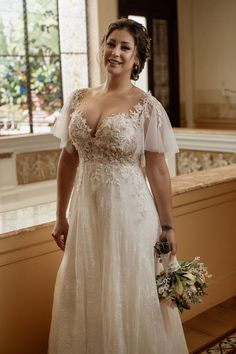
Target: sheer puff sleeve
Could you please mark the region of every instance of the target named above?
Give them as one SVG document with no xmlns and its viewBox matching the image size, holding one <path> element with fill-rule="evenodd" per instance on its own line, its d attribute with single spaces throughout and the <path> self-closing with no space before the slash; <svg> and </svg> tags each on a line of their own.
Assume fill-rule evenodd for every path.
<svg viewBox="0 0 236 354">
<path fill-rule="evenodd" d="M 61 139 L 60 146 L 61 148 L 65 148 L 69 153 L 73 152 L 73 145 L 70 139 L 69 134 L 69 125 L 71 114 L 73 110 L 73 104 L 75 92 L 72 92 L 65 102 L 53 128 L 53 135 L 60 139 Z"/>
<path fill-rule="evenodd" d="M 168 154 L 175 154 L 179 151 L 174 134 L 172 127 L 167 114 L 165 110 L 159 101 L 148 92 L 148 98 L 145 106 L 144 115 L 144 137 L 143 142 L 144 148 L 143 150 Z"/>
</svg>

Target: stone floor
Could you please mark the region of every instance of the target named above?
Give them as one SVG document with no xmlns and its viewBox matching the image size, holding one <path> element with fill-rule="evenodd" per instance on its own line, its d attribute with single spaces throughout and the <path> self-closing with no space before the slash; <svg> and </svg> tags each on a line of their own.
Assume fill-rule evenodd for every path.
<svg viewBox="0 0 236 354">
<path fill-rule="evenodd" d="M 184 330 L 190 354 L 193 353 L 200 349 L 204 345 L 213 341 L 227 332 L 236 327 L 236 296 L 210 309 L 188 321 L 184 322 Z"/>
</svg>

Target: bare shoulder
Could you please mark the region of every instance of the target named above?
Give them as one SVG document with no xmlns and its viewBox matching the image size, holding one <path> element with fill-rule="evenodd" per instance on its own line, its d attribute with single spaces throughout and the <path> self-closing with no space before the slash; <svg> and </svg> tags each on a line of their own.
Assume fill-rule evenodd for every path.
<svg viewBox="0 0 236 354">
<path fill-rule="evenodd" d="M 145 95 L 146 94 L 145 91 L 144 91 L 138 87 L 134 86 L 133 89 L 134 94 L 138 96 L 136 97 L 141 97 Z"/>
<path fill-rule="evenodd" d="M 101 94 L 102 90 L 102 85 L 99 86 L 91 88 L 86 88 L 86 92 L 85 93 L 87 98 L 93 97 L 98 95 Z"/>
<path fill-rule="evenodd" d="M 96 88 L 92 88 L 87 87 L 83 88 L 80 88 L 75 90 L 73 93 L 75 101 L 79 101 L 80 103 L 85 100 L 86 102 L 91 100 L 90 99 L 90 98 L 94 98 L 97 94 L 100 91 L 98 87 Z"/>
<path fill-rule="evenodd" d="M 132 91 L 133 101 L 135 102 L 139 102 L 141 101 L 146 97 L 147 93 L 141 89 L 137 87 L 133 87 Z"/>
</svg>

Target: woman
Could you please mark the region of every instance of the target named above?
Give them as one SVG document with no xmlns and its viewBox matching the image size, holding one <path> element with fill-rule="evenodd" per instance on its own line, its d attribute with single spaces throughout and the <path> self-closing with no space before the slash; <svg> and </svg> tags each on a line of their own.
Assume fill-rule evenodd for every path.
<svg viewBox="0 0 236 354">
<path fill-rule="evenodd" d="M 178 311 L 159 304 L 155 282 L 154 257 L 154 246 L 159 237 L 168 239 L 172 246 L 172 253 L 176 254 L 176 241 L 171 208 L 171 193 L 170 180 L 163 153 L 174 152 L 178 150 L 168 118 L 161 104 L 150 93 L 145 93 L 133 85 L 131 80 L 136 80 L 150 54 L 150 40 L 144 27 L 136 22 L 128 19 L 121 19 L 111 24 L 103 40 L 103 60 L 107 75 L 105 83 L 99 87 L 73 91 L 56 128 L 56 135 L 62 138 L 62 151 L 58 168 L 58 185 L 57 218 L 52 235 L 60 248 L 65 251 L 56 281 L 49 347 L 49 354 L 185 354 L 187 350 Z M 146 170 L 153 196 L 149 191 L 142 170 L 140 161 L 145 152 Z M 70 223 L 68 227 L 66 213 L 72 189 L 69 217 Z"/>
</svg>

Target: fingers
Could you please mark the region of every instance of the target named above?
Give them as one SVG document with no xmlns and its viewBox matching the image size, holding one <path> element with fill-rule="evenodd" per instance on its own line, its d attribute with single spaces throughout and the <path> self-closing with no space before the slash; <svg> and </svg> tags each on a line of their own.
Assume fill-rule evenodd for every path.
<svg viewBox="0 0 236 354">
<path fill-rule="evenodd" d="M 176 255 L 177 251 L 177 245 L 175 236 L 172 236 L 169 241 L 171 244 L 171 255 Z"/>
<path fill-rule="evenodd" d="M 177 251 L 177 249 L 176 244 L 173 245 L 172 243 L 172 248 L 171 255 L 176 255 Z"/>
<path fill-rule="evenodd" d="M 67 237 L 68 229 L 69 226 L 66 218 L 62 218 L 57 220 L 54 227 L 52 232 L 52 236 L 60 249 L 65 250 L 65 246 Z"/>
<path fill-rule="evenodd" d="M 61 235 L 55 234 L 57 233 L 52 233 L 52 236 L 60 249 L 64 250 L 63 251 L 65 250 L 66 236 L 62 234 Z"/>
<path fill-rule="evenodd" d="M 171 255 L 176 255 L 177 251 L 177 245 L 175 233 L 173 230 L 168 230 L 170 231 L 163 231 L 160 236 L 160 240 L 167 239 L 169 242 L 171 246 Z"/>
</svg>

